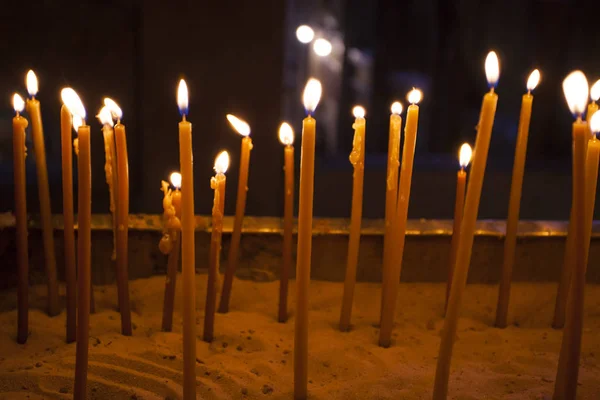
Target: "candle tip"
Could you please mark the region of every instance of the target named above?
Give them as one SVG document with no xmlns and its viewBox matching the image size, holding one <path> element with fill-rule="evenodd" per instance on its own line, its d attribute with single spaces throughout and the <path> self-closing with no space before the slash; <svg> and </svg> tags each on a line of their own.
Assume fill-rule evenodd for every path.
<svg viewBox="0 0 600 400">
<path fill-rule="evenodd" d="M 599 100 L 600 98 L 600 80 L 597 80 L 592 86 L 590 90 L 590 96 L 591 100 L 595 102 Z"/>
<path fill-rule="evenodd" d="M 170 178 L 169 178 L 172 185 L 175 189 L 179 189 L 181 188 L 182 178 L 181 174 L 178 172 L 173 172 L 172 174 L 171 172 Z"/>
<path fill-rule="evenodd" d="M 464 143 L 461 147 L 459 153 L 459 163 L 462 169 L 466 168 L 470 162 L 472 157 L 472 150 L 471 146 L 467 143 Z"/>
<path fill-rule="evenodd" d="M 188 104 L 189 100 L 188 89 L 187 85 L 184 79 L 181 79 L 178 86 L 177 97 L 177 102 L 179 110 L 181 115 L 184 116 L 188 114 Z"/>
<path fill-rule="evenodd" d="M 215 160 L 214 169 L 217 174 L 224 174 L 227 170 L 228 169 L 230 160 L 229 155 L 227 151 L 223 151 L 218 154 L 218 155 Z"/>
<path fill-rule="evenodd" d="M 528 93 L 532 91 L 536 88 L 540 81 L 540 73 L 538 69 L 535 69 L 535 70 L 531 72 L 527 81 L 527 87 Z"/>
<path fill-rule="evenodd" d="M 249 124 L 235 116 L 231 114 L 227 114 L 226 117 L 229 122 L 234 129 L 241 135 L 245 137 L 250 135 L 251 132 Z"/>
<path fill-rule="evenodd" d="M 304 90 L 303 95 L 303 101 L 304 107 L 306 111 L 309 115 L 314 112 L 320 100 L 322 93 L 322 86 L 319 80 L 314 78 L 310 78 L 307 83 Z"/>
<path fill-rule="evenodd" d="M 421 101 L 423 96 L 421 91 L 419 89 L 413 88 L 407 95 L 407 99 L 410 104 L 417 104 Z"/>
<path fill-rule="evenodd" d="M 588 86 L 588 82 L 583 72 L 577 70 L 570 73 L 563 81 L 563 91 L 571 113 L 575 116 L 580 116 L 584 113 L 588 98 L 589 91 Z"/>
<path fill-rule="evenodd" d="M 120 121 L 123 117 L 123 113 L 121 109 L 117 103 L 113 100 L 110 98 L 106 97 L 103 101 L 105 106 L 111 114 L 113 118 L 114 118 Z"/>
<path fill-rule="evenodd" d="M 281 143 L 287 146 L 292 145 L 294 141 L 294 133 L 292 128 L 287 122 L 283 122 L 280 127 L 279 130 L 279 139 Z"/>
<path fill-rule="evenodd" d="M 33 70 L 29 70 L 26 76 L 26 84 L 28 92 L 30 96 L 35 96 L 38 92 L 38 81 L 36 76 Z"/>
<path fill-rule="evenodd" d="M 395 101 L 391 106 L 391 112 L 394 114 L 400 115 L 401 114 L 403 110 L 403 106 L 402 105 L 399 101 Z"/>
<path fill-rule="evenodd" d="M 114 124 L 113 118 L 111 113 L 108 107 L 104 106 L 100 110 L 97 116 L 96 117 L 98 118 L 102 125 L 112 127 Z"/>
<path fill-rule="evenodd" d="M 18 113 L 22 112 L 24 108 L 25 104 L 23 98 L 17 93 L 16 92 L 13 96 L 13 104 L 14 110 Z"/>
<path fill-rule="evenodd" d="M 490 88 L 495 88 L 497 84 L 499 78 L 500 70 L 498 56 L 494 51 L 490 51 L 486 57 L 485 66 L 486 77 Z"/>
<path fill-rule="evenodd" d="M 352 111 L 353 114 L 355 118 L 364 118 L 366 113 L 366 110 L 361 106 L 355 106 Z"/>
</svg>

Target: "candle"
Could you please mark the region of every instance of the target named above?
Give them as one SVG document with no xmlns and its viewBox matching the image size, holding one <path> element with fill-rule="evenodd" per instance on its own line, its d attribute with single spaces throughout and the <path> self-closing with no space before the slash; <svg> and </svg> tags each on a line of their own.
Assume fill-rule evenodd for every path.
<svg viewBox="0 0 600 400">
<path fill-rule="evenodd" d="M 464 211 L 465 192 L 467 176 L 466 169 L 472 157 L 472 150 L 469 144 L 465 143 L 461 146 L 459 153 L 459 159 L 460 169 L 457 174 L 457 180 L 455 200 L 455 205 L 452 236 L 448 270 L 448 278 L 446 292 L 445 308 L 446 310 L 452 283 L 454 268 L 456 261 L 457 250 L 460 239 L 460 228 Z"/>
<path fill-rule="evenodd" d="M 214 200 L 212 212 L 212 225 L 210 254 L 206 297 L 203 339 L 207 342 L 212 342 L 214 335 L 214 317 L 216 305 L 216 286 L 220 260 L 222 229 L 223 231 L 223 222 L 226 180 L 225 174 L 229 165 L 229 156 L 226 151 L 222 151 L 216 158 L 214 168 L 216 173 L 210 182 L 211 187 L 214 191 Z"/>
<path fill-rule="evenodd" d="M 76 362 L 74 393 L 74 399 L 87 399 L 87 385 L 88 355 L 90 301 L 91 271 L 91 166 L 90 127 L 85 124 L 86 111 L 76 92 L 70 88 L 65 88 L 60 92 L 63 102 L 72 114 L 79 118 L 73 120 L 73 125 L 78 134 L 77 143 L 78 165 L 78 287 Z"/>
<path fill-rule="evenodd" d="M 467 190 L 463 219 L 461 224 L 460 239 L 451 290 L 445 318 L 435 376 L 433 400 L 447 399 L 448 383 L 453 345 L 455 340 L 461 299 L 466 283 L 471 256 L 475 228 L 488 153 L 498 97 L 494 90 L 499 77 L 499 62 L 495 52 L 490 52 L 486 58 L 485 67 L 487 79 L 491 89 L 483 98 L 474 153 Z"/>
<path fill-rule="evenodd" d="M 292 267 L 293 259 L 292 255 L 293 229 L 294 188 L 294 149 L 293 145 L 294 139 L 294 134 L 293 130 L 289 124 L 285 122 L 281 124 L 279 131 L 279 140 L 284 146 L 284 170 L 285 174 L 284 183 L 284 212 L 283 235 L 282 264 L 280 279 L 278 321 L 282 323 L 287 321 L 288 317 L 287 308 L 288 284 L 289 274 Z"/>
<path fill-rule="evenodd" d="M 102 129 L 103 133 L 105 154 L 105 174 L 108 187 L 109 188 L 110 210 L 112 216 L 113 228 L 113 250 L 112 259 L 116 260 L 116 229 L 117 225 L 115 199 L 118 186 L 116 156 L 114 134 L 113 128 L 114 122 L 110 109 L 104 105 L 97 116 L 103 126 Z"/>
<path fill-rule="evenodd" d="M 563 82 L 563 90 L 571 112 L 577 118 L 572 127 L 573 143 L 573 198 L 572 202 L 573 218 L 573 240 L 574 262 L 572 268 L 567 305 L 566 319 L 561 348 L 554 391 L 554 399 L 575 399 L 576 395 L 583 324 L 586 249 L 590 245 L 585 243 L 586 215 L 586 183 L 585 179 L 586 165 L 586 143 L 588 142 L 587 125 L 581 118 L 586 106 L 588 94 L 588 84 L 585 75 L 580 71 L 573 71 Z M 595 142 L 592 146 L 596 146 Z"/>
<path fill-rule="evenodd" d="M 65 269 L 66 293 L 66 343 L 75 342 L 76 336 L 76 259 L 74 229 L 72 158 L 72 116 L 65 104 L 61 108 L 61 137 L 62 171 L 63 207 L 63 223 L 64 245 Z"/>
<path fill-rule="evenodd" d="M 16 114 L 13 120 L 13 149 L 14 171 L 14 189 L 16 229 L 18 274 L 18 290 L 17 294 L 18 302 L 18 316 L 17 341 L 20 345 L 26 343 L 28 336 L 28 240 L 26 196 L 26 169 L 25 162 L 26 154 L 25 139 L 26 135 L 25 130 L 28 125 L 28 121 L 20 115 L 24 108 L 24 101 L 18 94 L 14 94 L 13 99 L 13 104 Z"/>
<path fill-rule="evenodd" d="M 122 112 L 118 104 L 109 98 L 105 98 L 104 103 L 111 113 L 117 119 L 117 123 L 114 127 L 114 133 L 116 145 L 116 155 L 117 181 L 118 187 L 116 197 L 117 234 L 116 238 L 117 266 L 117 284 L 119 309 L 121 317 L 121 322 L 122 334 L 128 336 L 132 335 L 131 316 L 128 285 L 128 230 L 129 208 L 129 191 L 128 158 L 127 146 L 125 126 L 121 122 Z"/>
<path fill-rule="evenodd" d="M 359 252 L 361 222 L 362 218 L 363 192 L 364 165 L 365 151 L 365 109 L 360 106 L 356 106 L 353 110 L 355 121 L 353 125 L 355 132 L 353 142 L 353 148 L 351 153 L 349 159 L 354 169 L 350 227 L 346 271 L 342 305 L 340 319 L 340 331 L 346 331 L 350 329 L 350 325 L 352 306 Z"/>
<path fill-rule="evenodd" d="M 391 247 L 389 257 L 390 266 L 388 288 L 385 300 L 382 305 L 381 312 L 379 344 L 383 347 L 390 347 L 395 311 L 396 301 L 400 277 L 405 239 L 407 218 L 410 194 L 414 156 L 416 144 L 419 109 L 418 104 L 422 97 L 422 92 L 414 88 L 407 96 L 410 105 L 407 110 L 407 116 L 405 130 L 405 135 L 400 176 L 400 183 L 398 191 L 396 208 L 391 231 Z"/>
<path fill-rule="evenodd" d="M 172 331 L 172 320 L 176 283 L 180 251 L 179 233 L 181 229 L 181 224 L 180 220 L 181 214 L 181 174 L 177 172 L 173 172 L 170 176 L 171 184 L 175 191 L 168 190 L 168 184 L 162 180 L 162 189 L 165 194 L 163 202 L 165 225 L 165 231 L 159 246 L 163 254 L 168 254 L 167 274 L 165 286 L 165 292 L 163 308 L 162 330 L 168 332 Z M 166 242 L 166 248 L 160 246 Z"/>
<path fill-rule="evenodd" d="M 196 377 L 195 373 L 196 355 L 196 325 L 195 314 L 196 310 L 195 289 L 195 224 L 194 205 L 193 172 L 192 124 L 185 119 L 188 112 L 188 88 L 183 78 L 179 83 L 177 97 L 178 106 L 183 120 L 179 124 L 180 168 L 182 179 L 182 199 L 181 203 L 182 241 L 182 273 L 183 295 L 183 373 L 184 377 L 183 392 L 183 400 L 196 399 Z"/>
<path fill-rule="evenodd" d="M 294 347 L 294 396 L 296 400 L 307 398 L 308 368 L 308 294 L 310 280 L 312 235 L 314 176 L 316 121 L 312 116 L 321 97 L 322 89 L 321 82 L 311 77 L 307 82 L 303 95 L 304 107 L 308 115 L 303 121 L 300 172 L 297 257 L 296 270 L 296 301 Z"/>
<path fill-rule="evenodd" d="M 240 164 L 236 204 L 236 211 L 227 262 L 227 267 L 225 272 L 219 307 L 219 313 L 227 313 L 229 309 L 229 305 L 233 280 L 237 266 L 242 225 L 245 211 L 249 166 L 250 152 L 253 147 L 252 141 L 250 137 L 250 126 L 244 121 L 228 113 L 227 119 L 235 130 L 243 137 L 241 145 Z"/>
<path fill-rule="evenodd" d="M 383 310 L 383 305 L 386 301 L 387 293 L 389 289 L 391 267 L 390 252 L 393 245 L 391 240 L 392 226 L 395 214 L 397 194 L 399 159 L 399 155 L 402 119 L 400 115 L 402 112 L 402 104 L 399 102 L 394 102 L 391 107 L 391 112 L 389 128 L 388 159 L 387 164 L 386 186 L 384 243 L 383 260 L 382 285 L 381 310 Z"/>
<path fill-rule="evenodd" d="M 565 248 L 565 253 L 561 275 L 558 286 L 553 320 L 552 324 L 553 328 L 560 329 L 564 327 L 567 304 L 567 299 L 572 269 L 574 263 L 573 222 L 573 208 L 571 212 L 569 227 Z M 591 136 L 590 123 L 590 118 L 598 109 L 597 101 L 600 97 L 600 79 L 590 89 L 590 99 L 592 100 L 587 107 L 586 119 L 588 123 L 588 131 Z"/>
<path fill-rule="evenodd" d="M 38 192 L 40 204 L 40 211 L 43 239 L 43 246 L 44 252 L 48 291 L 48 315 L 55 316 L 60 313 L 60 305 L 59 300 L 53 232 L 51 208 L 50 196 L 43 129 L 41 114 L 40 103 L 35 97 L 38 91 L 38 83 L 37 78 L 34 72 L 30 70 L 27 74 L 26 81 L 28 91 L 31 97 L 26 103 L 26 108 L 31 120 L 31 127 L 37 174 L 38 182 Z"/>
<path fill-rule="evenodd" d="M 501 328 L 507 327 L 507 321 L 511 282 L 515 256 L 517 229 L 519 218 L 520 205 L 524 172 L 528 138 L 533 98 L 532 92 L 540 81 L 540 72 L 536 69 L 530 75 L 527 82 L 527 88 L 528 92 L 523 96 L 515 152 L 509 201 L 508 215 L 506 223 L 506 234 L 504 242 L 504 249 L 502 271 L 497 305 L 495 326 Z"/>
</svg>

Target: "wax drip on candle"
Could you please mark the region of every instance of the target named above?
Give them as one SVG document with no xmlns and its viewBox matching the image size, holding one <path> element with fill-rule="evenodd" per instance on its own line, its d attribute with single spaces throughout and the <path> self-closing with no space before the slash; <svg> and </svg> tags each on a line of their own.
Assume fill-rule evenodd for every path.
<svg viewBox="0 0 600 400">
<path fill-rule="evenodd" d="M 25 106 L 25 103 L 23 99 L 19 94 L 15 93 L 13 96 L 13 106 L 16 113 L 16 117 L 19 117 Z M 24 147 L 23 149 L 25 157 L 27 156 L 27 148 L 24 140 Z M 27 127 L 27 125 L 24 126 Z"/>
<path fill-rule="evenodd" d="M 172 191 L 169 186 L 169 183 L 163 180 L 161 183 L 161 190 L 164 194 L 163 203 L 163 235 L 159 243 L 159 250 L 166 255 L 172 251 L 174 244 L 178 238 L 178 234 L 181 229 L 181 224 L 180 220 L 176 215 L 176 211 L 172 201 Z"/>
<path fill-rule="evenodd" d="M 220 200 L 220 194 L 218 190 L 218 185 L 219 181 L 225 179 L 224 175 L 228 168 L 229 167 L 230 159 L 229 155 L 227 151 L 223 151 L 219 153 L 215 160 L 214 169 L 216 173 L 216 176 L 212 177 L 210 183 L 212 189 L 215 190 L 215 193 L 213 205 L 213 226 L 215 229 L 222 230 L 222 223 L 223 215 L 219 208 Z"/>
<path fill-rule="evenodd" d="M 397 169 L 399 166 L 399 152 L 400 148 L 399 143 L 393 143 L 391 146 L 390 160 L 389 161 L 393 168 Z M 399 117 L 403 110 L 402 102 L 396 101 L 391 104 L 391 113 L 397 116 L 398 122 L 399 125 L 401 124 L 401 120 Z M 393 190 L 396 184 L 393 179 L 393 174 L 389 174 L 386 181 L 386 185 L 388 190 Z M 402 127 L 398 126 L 398 131 Z M 398 135 L 398 140 L 400 139 L 400 135 Z M 391 117 L 394 118 L 394 116 Z"/>
<path fill-rule="evenodd" d="M 360 155 L 362 144 L 362 137 L 359 135 L 354 135 L 353 144 L 353 149 L 349 157 L 349 159 L 354 168 L 363 167 L 362 163 L 360 161 Z M 353 109 L 353 114 L 357 120 L 360 119 L 364 119 L 365 115 L 365 109 L 360 106 L 355 106 Z M 352 125 L 353 129 L 357 129 L 356 122 Z"/>
</svg>

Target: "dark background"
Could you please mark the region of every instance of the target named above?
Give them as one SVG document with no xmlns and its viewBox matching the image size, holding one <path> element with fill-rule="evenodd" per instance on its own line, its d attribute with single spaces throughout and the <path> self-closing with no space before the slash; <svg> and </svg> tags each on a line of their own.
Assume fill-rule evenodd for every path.
<svg viewBox="0 0 600 400">
<path fill-rule="evenodd" d="M 498 89 L 499 101 L 480 211 L 481 218 L 505 218 L 519 109 L 528 74 L 539 67 L 543 79 L 535 93 L 521 215 L 525 219 L 567 219 L 570 205 L 570 116 L 561 91 L 561 81 L 573 68 L 583 69 L 592 84 L 600 75 L 595 3 L 583 1 L 498 0 L 328 1 L 269 0 L 251 1 L 63 1 L 14 2 L 1 8 L 0 37 L 0 92 L 5 98 L 0 114 L 0 211 L 12 210 L 12 92 L 26 93 L 24 82 L 28 68 L 38 75 L 54 213 L 61 212 L 60 143 L 59 123 L 60 89 L 69 85 L 79 93 L 86 107 L 93 134 L 93 213 L 108 213 L 108 191 L 104 176 L 104 148 L 99 124 L 94 118 L 105 95 L 121 104 L 127 129 L 130 162 L 131 212 L 162 212 L 160 182 L 178 167 L 176 87 L 181 76 L 187 80 L 190 94 L 189 120 L 193 122 L 196 214 L 209 214 L 213 200 L 209 184 L 215 155 L 222 149 L 229 150 L 233 161 L 228 176 L 226 212 L 232 214 L 235 202 L 240 138 L 228 125 L 224 114 L 231 112 L 251 124 L 254 147 L 251 158 L 247 215 L 282 215 L 283 150 L 277 139 L 277 128 L 284 118 L 296 129 L 296 157 L 300 154 L 301 92 L 308 74 L 322 79 L 325 93 L 316 114 L 318 125 L 318 154 L 315 181 L 315 215 L 344 218 L 349 215 L 352 171 L 348 158 L 353 137 L 351 107 L 358 102 L 367 108 L 367 148 L 364 217 L 383 217 L 389 107 L 393 100 L 404 100 L 412 85 L 423 90 L 410 210 L 410 218 L 452 218 L 457 151 L 464 140 L 473 143 L 481 99 L 487 88 L 483 65 L 488 50 L 496 49 L 502 65 Z M 335 44 L 333 54 L 324 60 L 316 57 L 309 46 L 297 42 L 295 28 L 304 22 Z M 33 150 L 30 144 L 27 160 L 29 211 L 38 211 Z"/>
</svg>

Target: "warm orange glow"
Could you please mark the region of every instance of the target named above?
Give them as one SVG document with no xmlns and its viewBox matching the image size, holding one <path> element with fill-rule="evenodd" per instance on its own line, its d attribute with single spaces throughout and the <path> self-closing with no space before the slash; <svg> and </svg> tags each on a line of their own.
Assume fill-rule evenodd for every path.
<svg viewBox="0 0 600 400">
<path fill-rule="evenodd" d="M 365 109 L 361 106 L 355 106 L 352 112 L 355 118 L 364 118 L 366 113 Z"/>
<path fill-rule="evenodd" d="M 188 106 L 189 98 L 187 85 L 185 81 L 181 79 L 178 86 L 177 97 L 177 102 L 181 115 L 187 115 L 188 111 Z"/>
<path fill-rule="evenodd" d="M 572 115 L 579 116 L 584 113 L 587 104 L 588 96 L 588 84 L 587 79 L 582 71 L 577 70 L 570 73 L 563 81 L 563 91 Z"/>
<path fill-rule="evenodd" d="M 310 78 L 307 83 L 304 90 L 303 95 L 303 103 L 306 111 L 311 114 L 315 111 L 318 104 L 320 100 L 322 92 L 322 87 L 320 81 L 314 78 Z"/>
<path fill-rule="evenodd" d="M 229 166 L 230 158 L 229 160 L 229 155 L 227 151 L 221 151 L 223 152 L 219 153 L 215 160 L 215 164 L 214 167 L 216 173 L 219 174 L 225 174 Z"/>
<path fill-rule="evenodd" d="M 26 76 L 26 84 L 28 92 L 31 96 L 35 96 L 38 92 L 38 81 L 36 76 L 33 70 L 29 70 Z"/>
<path fill-rule="evenodd" d="M 407 99 L 410 104 L 418 104 L 422 99 L 422 92 L 418 89 L 414 88 L 407 94 Z"/>
<path fill-rule="evenodd" d="M 97 117 L 103 125 L 107 125 L 111 127 L 114 125 L 112 115 L 108 107 L 104 106 L 105 107 L 102 107 Z"/>
<path fill-rule="evenodd" d="M 459 153 L 459 163 L 461 167 L 462 168 L 466 168 L 470 162 L 472 157 L 472 150 L 471 146 L 467 143 L 464 143 L 461 147 Z"/>
<path fill-rule="evenodd" d="M 73 116 L 78 115 L 84 121 L 86 117 L 86 111 L 79 97 L 75 91 L 71 88 L 64 88 L 61 92 L 61 97 L 63 102 L 69 110 Z"/>
<path fill-rule="evenodd" d="M 598 101 L 600 98 L 600 80 L 597 80 L 592 86 L 590 90 L 590 97 L 592 101 Z"/>
<path fill-rule="evenodd" d="M 173 187 L 177 188 L 175 189 L 179 189 L 181 188 L 182 178 L 181 174 L 178 172 L 172 172 L 170 176 L 170 181 Z"/>
<path fill-rule="evenodd" d="M 123 117 L 123 113 L 121 109 L 117 103 L 113 100 L 109 98 L 104 98 L 104 104 L 113 117 L 119 120 Z"/>
<path fill-rule="evenodd" d="M 487 56 L 485 63 L 485 70 L 488 83 L 491 88 L 496 87 L 499 77 L 500 69 L 499 65 L 499 61 L 497 55 L 494 51 L 490 51 Z"/>
<path fill-rule="evenodd" d="M 18 94 L 16 92 L 13 96 L 13 106 L 15 111 L 19 113 L 23 111 L 25 104 L 23 98 Z"/>
<path fill-rule="evenodd" d="M 72 123 L 73 129 L 77 132 L 80 126 L 81 127 L 83 124 L 83 119 L 77 115 L 73 115 L 72 118 Z"/>
<path fill-rule="evenodd" d="M 595 134 L 599 133 L 600 131 L 600 112 L 596 111 L 592 116 L 590 120 L 590 130 Z"/>
<path fill-rule="evenodd" d="M 279 130 L 279 139 L 281 143 L 287 146 L 292 145 L 294 141 L 294 133 L 292 128 L 287 122 L 283 122 L 280 127 Z"/>
<path fill-rule="evenodd" d="M 536 88 L 540 81 L 540 73 L 538 69 L 535 69 L 530 75 L 527 82 L 527 87 L 528 91 L 532 91 Z"/>
<path fill-rule="evenodd" d="M 231 114 L 227 114 L 226 117 L 231 125 L 240 135 L 244 136 L 248 136 L 251 132 L 250 127 L 246 122 L 242 120 Z"/>
<path fill-rule="evenodd" d="M 397 101 L 391 105 L 391 112 L 394 114 L 400 115 L 402 113 L 403 109 L 403 107 L 401 103 Z"/>
</svg>

